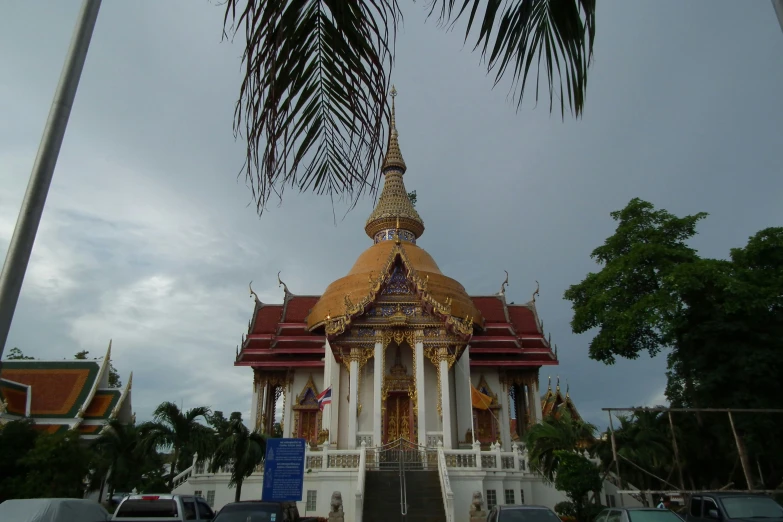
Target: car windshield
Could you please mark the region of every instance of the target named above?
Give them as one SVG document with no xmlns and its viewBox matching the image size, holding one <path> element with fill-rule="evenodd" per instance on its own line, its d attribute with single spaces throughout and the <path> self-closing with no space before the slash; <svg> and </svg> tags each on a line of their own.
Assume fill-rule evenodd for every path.
<svg viewBox="0 0 783 522">
<path fill-rule="evenodd" d="M 278 506 L 274 505 L 256 504 L 238 504 L 225 506 L 218 514 L 212 522 L 282 522 L 281 518 L 278 514 Z"/>
<path fill-rule="evenodd" d="M 680 517 L 667 509 L 651 509 L 647 510 L 630 510 L 627 512 L 630 522 L 682 522 Z"/>
<path fill-rule="evenodd" d="M 783 518 L 783 508 L 769 497 L 759 496 L 753 496 L 743 497 L 732 497 L 722 498 L 721 501 L 729 518 Z"/>
<path fill-rule="evenodd" d="M 510 509 L 506 510 L 501 510 L 499 514 L 498 522 L 560 522 L 560 518 L 551 511 L 547 509 Z"/>
<path fill-rule="evenodd" d="M 177 505 L 173 499 L 156 499 L 129 499 L 124 501 L 120 506 L 115 516 L 119 518 L 173 518 L 178 516 Z"/>
</svg>

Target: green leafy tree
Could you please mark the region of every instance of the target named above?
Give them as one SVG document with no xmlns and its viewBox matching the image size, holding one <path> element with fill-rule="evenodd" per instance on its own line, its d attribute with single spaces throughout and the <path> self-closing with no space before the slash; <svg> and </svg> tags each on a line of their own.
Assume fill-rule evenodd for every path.
<svg viewBox="0 0 783 522">
<path fill-rule="evenodd" d="M 15 347 L 10 350 L 6 356 L 6 360 L 34 360 L 35 357 L 27 356 L 17 347 Z"/>
<path fill-rule="evenodd" d="M 229 424 L 230 434 L 221 441 L 213 456 L 210 466 L 212 472 L 216 472 L 219 468 L 231 465 L 231 475 L 229 487 L 236 487 L 235 496 L 235 502 L 240 500 L 243 481 L 253 473 L 258 465 L 263 462 L 266 448 L 266 437 L 256 432 L 252 432 L 245 426 L 241 418 L 233 418 Z"/>
<path fill-rule="evenodd" d="M 279 423 L 274 423 L 273 427 L 272 432 L 270 435 L 271 438 L 282 438 L 283 436 L 283 428 L 282 424 L 278 422 Z"/>
<path fill-rule="evenodd" d="M 593 273 L 566 291 L 565 298 L 573 302 L 574 315 L 571 325 L 576 334 L 598 329 L 590 345 L 590 357 L 611 365 L 617 357 L 635 359 L 645 352 L 652 356 L 666 350 L 668 362 L 667 395 L 673 406 L 705 408 L 778 408 L 778 398 L 783 396 L 783 381 L 778 377 L 783 371 L 783 228 L 767 228 L 752 236 L 745 247 L 732 249 L 729 259 L 703 259 L 686 243 L 696 234 L 696 226 L 706 213 L 678 217 L 636 198 L 622 210 L 610 214 L 618 223 L 617 230 L 591 254 L 602 266 L 601 272 Z M 725 415 L 698 414 L 692 419 L 680 415 L 677 422 L 688 427 L 681 452 L 691 488 L 746 482 L 737 464 L 738 453 Z M 783 480 L 783 454 L 774 441 L 783 437 L 783 423 L 771 415 L 737 415 L 736 426 L 748 456 L 746 463 L 757 481 L 772 489 Z"/>
<path fill-rule="evenodd" d="M 118 388 L 122 387 L 122 382 L 118 372 L 110 360 L 108 383 L 110 388 Z M 89 351 L 84 350 L 75 354 L 73 358 L 80 360 L 84 360 L 88 359 Z"/>
<path fill-rule="evenodd" d="M 104 462 L 108 463 L 109 485 L 109 498 L 113 496 L 116 490 L 129 491 L 139 486 L 142 482 L 142 477 L 150 460 L 152 453 L 156 453 L 155 449 L 144 443 L 140 428 L 132 424 L 124 424 L 116 420 L 111 420 L 97 438 L 91 443 L 91 447 Z"/>
<path fill-rule="evenodd" d="M 235 134 L 243 133 L 247 146 L 244 169 L 260 214 L 272 194 L 281 194 L 285 186 L 321 194 L 346 196 L 355 200 L 366 190 L 373 191 L 378 188 L 377 177 L 384 146 L 384 121 L 390 116 L 386 94 L 393 62 L 397 27 L 403 16 L 396 0 L 341 2 L 246 0 L 227 0 L 224 21 L 224 34 L 245 33 L 244 75 L 235 109 Z M 552 112 L 557 101 L 563 117 L 569 109 L 578 117 L 584 109 L 588 67 L 591 61 L 595 34 L 595 0 L 519 0 L 501 5 L 497 2 L 439 0 L 430 4 L 429 16 L 435 14 L 443 28 L 465 21 L 465 42 L 471 41 L 497 82 L 510 77 L 520 107 L 532 64 L 536 64 L 535 89 L 537 99 L 541 74 Z"/>
<path fill-rule="evenodd" d="M 408 197 L 412 205 L 415 207 L 417 203 L 417 194 L 415 190 L 407 193 Z"/>
<path fill-rule="evenodd" d="M 84 480 L 88 475 L 89 471 L 90 453 L 77 433 L 72 431 L 51 434 L 45 433 L 40 434 L 36 437 L 34 447 L 23 456 L 18 463 L 27 469 L 19 494 L 20 498 L 82 498 L 84 494 Z"/>
<path fill-rule="evenodd" d="M 574 512 L 578 522 L 589 522 L 591 513 L 588 507 L 588 494 L 602 489 L 602 482 L 598 468 L 584 456 L 571 451 L 559 450 L 555 452 L 555 457 L 559 462 L 555 479 L 555 487 L 566 494 L 573 504 Z"/>
<path fill-rule="evenodd" d="M 27 473 L 28 469 L 20 460 L 34 448 L 39 432 L 33 428 L 34 424 L 31 419 L 23 419 L 9 422 L 0 426 L 0 476 L 0 503 L 6 500 L 23 496 L 24 477 Z"/>
<path fill-rule="evenodd" d="M 173 480 L 177 472 L 182 470 L 178 467 L 180 454 L 184 451 L 193 453 L 206 454 L 212 448 L 214 434 L 213 429 L 198 422 L 199 418 L 207 420 L 211 412 L 208 407 L 198 407 L 182 412 L 176 404 L 171 402 L 164 402 L 157 407 L 153 414 L 154 421 L 143 423 L 140 428 L 146 443 L 152 447 L 174 450 L 171 457 L 171 471 L 169 475 L 169 489 L 173 489 Z"/>
<path fill-rule="evenodd" d="M 558 451 L 576 452 L 582 443 L 593 438 L 597 428 L 591 424 L 575 418 L 565 409 L 556 415 L 552 414 L 548 415 L 539 423 L 532 426 L 525 435 L 524 442 L 527 449 L 530 462 L 541 475 L 549 481 L 553 481 L 559 464 Z"/>
</svg>

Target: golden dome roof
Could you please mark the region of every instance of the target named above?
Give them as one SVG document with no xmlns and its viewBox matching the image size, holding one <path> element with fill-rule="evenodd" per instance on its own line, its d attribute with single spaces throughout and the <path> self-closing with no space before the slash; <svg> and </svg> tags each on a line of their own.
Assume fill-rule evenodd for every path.
<svg viewBox="0 0 783 522">
<path fill-rule="evenodd" d="M 373 245 L 362 253 L 348 274 L 329 285 L 322 296 L 307 316 L 307 327 L 311 330 L 323 325 L 329 320 L 345 317 L 347 304 L 371 303 L 380 289 L 377 284 L 378 280 L 387 276 L 391 271 L 398 255 L 410 273 L 408 278 L 421 280 L 426 286 L 425 293 L 439 304 L 445 307 L 450 302 L 450 315 L 461 319 L 472 318 L 473 323 L 483 326 L 483 318 L 464 288 L 459 282 L 443 274 L 429 253 L 416 245 L 408 242 L 382 241 Z"/>
<path fill-rule="evenodd" d="M 394 99 L 397 91 L 392 87 L 392 104 L 389 145 L 383 165 L 384 186 L 378 201 L 365 226 L 365 231 L 375 244 L 362 253 L 347 276 L 337 280 L 329 286 L 306 318 L 309 331 L 324 325 L 329 336 L 343 330 L 354 317 L 362 314 L 375 300 L 391 273 L 399 257 L 406 270 L 407 279 L 426 306 L 445 319 L 446 324 L 465 335 L 472 333 L 472 324 L 483 326 L 484 320 L 461 284 L 442 274 L 436 263 L 428 253 L 416 245 L 416 241 L 424 231 L 424 223 L 409 198 L 403 180 L 406 167 L 399 146 L 396 125 Z"/>
</svg>

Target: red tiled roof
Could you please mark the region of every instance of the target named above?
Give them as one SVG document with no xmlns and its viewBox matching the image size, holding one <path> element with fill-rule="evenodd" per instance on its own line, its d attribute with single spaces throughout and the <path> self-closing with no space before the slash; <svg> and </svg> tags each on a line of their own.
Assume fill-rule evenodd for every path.
<svg viewBox="0 0 783 522">
<path fill-rule="evenodd" d="M 270 334 L 276 332 L 278 323 L 279 323 L 282 317 L 283 305 L 262 305 L 256 308 L 256 315 L 250 334 L 260 334 L 265 333 Z"/>
<path fill-rule="evenodd" d="M 514 327 L 517 333 L 521 335 L 523 334 L 535 336 L 542 335 L 538 330 L 535 315 L 532 309 L 524 305 L 509 305 L 508 310 L 509 316 Z"/>
<path fill-rule="evenodd" d="M 69 430 L 69 426 L 61 424 L 34 424 L 33 427 L 36 430 L 52 434 L 59 432 L 64 432 Z"/>
<path fill-rule="evenodd" d="M 94 361 L 75 360 L 58 362 L 27 361 L 7 361 L 3 362 L 1 377 L 11 381 L 32 386 L 31 417 L 67 418 L 74 417 L 86 399 L 97 377 L 100 368 L 98 362 Z"/>
<path fill-rule="evenodd" d="M 281 322 L 290 323 L 304 323 L 307 316 L 318 300 L 320 296 L 292 296 L 287 302 L 285 308 L 285 316 Z"/>
<path fill-rule="evenodd" d="M 91 434 L 97 434 L 103 426 L 101 425 L 88 425 L 80 424 L 78 427 L 78 431 L 82 434 L 88 435 Z"/>
<path fill-rule="evenodd" d="M 483 316 L 486 324 L 493 323 L 507 323 L 508 319 L 506 316 L 504 308 L 504 300 L 499 296 L 483 296 L 481 297 L 471 297 L 474 304 L 479 310 Z"/>
</svg>

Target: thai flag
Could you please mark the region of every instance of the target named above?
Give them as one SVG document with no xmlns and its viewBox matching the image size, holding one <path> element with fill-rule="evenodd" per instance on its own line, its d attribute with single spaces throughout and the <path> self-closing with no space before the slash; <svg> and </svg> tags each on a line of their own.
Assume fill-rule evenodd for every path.
<svg viewBox="0 0 783 522">
<path fill-rule="evenodd" d="M 331 404 L 331 385 L 326 390 L 322 391 L 317 397 L 318 404 L 321 411 L 323 411 L 325 404 Z"/>
</svg>

